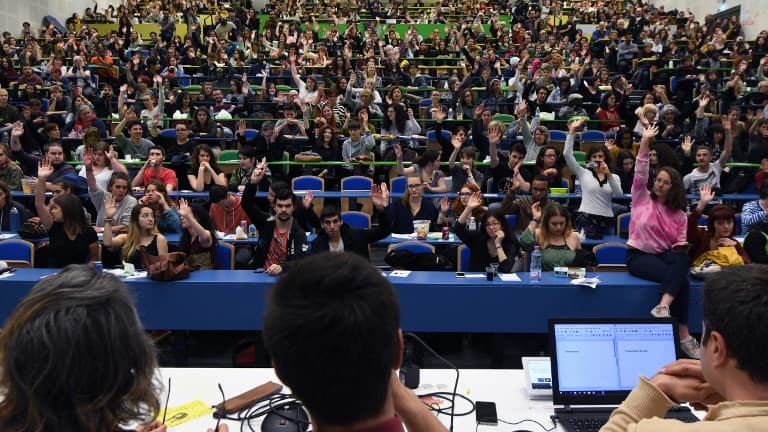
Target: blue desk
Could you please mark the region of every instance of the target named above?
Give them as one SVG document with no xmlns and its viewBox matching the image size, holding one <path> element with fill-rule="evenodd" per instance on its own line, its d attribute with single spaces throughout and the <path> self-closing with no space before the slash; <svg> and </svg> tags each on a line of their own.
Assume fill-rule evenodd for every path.
<svg viewBox="0 0 768 432">
<path fill-rule="evenodd" d="M 658 300 L 658 284 L 633 277 L 625 273 L 600 273 L 602 283 L 595 289 L 571 285 L 568 280 L 545 274 L 541 282 L 531 283 L 527 273 L 520 273 L 521 283 L 495 281 L 489 282 L 482 278 L 456 278 L 453 272 L 414 272 L 405 278 L 389 278 L 397 290 L 401 306 L 401 326 L 406 331 L 449 332 L 546 333 L 548 319 L 552 317 L 646 317 Z M 162 283 L 146 279 L 127 280 L 127 284 L 134 291 L 142 323 L 149 329 L 232 330 L 257 330 L 262 328 L 265 299 L 269 289 L 275 281 L 274 277 L 247 271 L 197 271 L 188 280 Z M 50 269 L 18 269 L 14 275 L 0 281 L 0 322 L 4 322 L 13 308 L 41 277 L 55 271 Z M 701 283 L 696 281 L 692 284 L 689 321 L 693 332 L 701 331 Z"/>
</svg>

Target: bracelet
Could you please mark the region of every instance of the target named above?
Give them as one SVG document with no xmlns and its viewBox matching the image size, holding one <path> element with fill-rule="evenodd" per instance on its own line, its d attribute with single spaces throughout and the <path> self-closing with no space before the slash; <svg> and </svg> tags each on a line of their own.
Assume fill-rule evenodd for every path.
<svg viewBox="0 0 768 432">
<path fill-rule="evenodd" d="M 110 224 L 114 222 L 113 218 L 105 218 L 104 223 L 107 224 L 105 223 L 110 223 Z"/>
</svg>

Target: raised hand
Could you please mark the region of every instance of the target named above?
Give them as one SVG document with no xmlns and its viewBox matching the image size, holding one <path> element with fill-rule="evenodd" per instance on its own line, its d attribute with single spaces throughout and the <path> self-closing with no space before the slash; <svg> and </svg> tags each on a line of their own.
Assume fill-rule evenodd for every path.
<svg viewBox="0 0 768 432">
<path fill-rule="evenodd" d="M 462 145 L 462 141 L 461 140 L 458 136 L 454 134 L 451 139 L 451 143 L 455 150 L 456 149 L 460 149 Z"/>
<path fill-rule="evenodd" d="M 114 197 L 110 194 L 106 194 L 104 201 L 104 209 L 106 218 L 112 218 L 118 213 L 118 208 L 115 202 Z"/>
<path fill-rule="evenodd" d="M 39 161 L 37 176 L 38 174 L 38 179 L 45 180 L 55 171 L 50 161 L 44 158 Z"/>
<path fill-rule="evenodd" d="M 721 116 L 721 121 L 723 129 L 726 134 L 730 133 L 732 130 L 732 124 L 729 120 L 727 116 Z M 759 111 L 762 112 L 762 110 Z"/>
<path fill-rule="evenodd" d="M 704 207 L 708 204 L 713 200 L 715 196 L 715 192 L 711 184 L 707 183 L 700 188 L 700 202 Z"/>
<path fill-rule="evenodd" d="M 449 200 L 447 196 L 443 196 L 440 201 L 440 213 L 445 214 L 449 211 L 450 207 L 450 205 Z"/>
<path fill-rule="evenodd" d="M 304 208 L 308 210 L 311 208 L 313 196 L 313 192 L 311 190 L 307 190 L 302 198 L 302 204 Z"/>
<path fill-rule="evenodd" d="M 534 219 L 538 221 L 542 220 L 541 219 L 542 214 L 541 203 L 539 202 L 534 202 L 531 206 L 531 210 L 533 218 Z"/>
<path fill-rule="evenodd" d="M 569 121 L 568 124 L 569 133 L 572 134 L 574 133 L 585 124 L 585 118 L 583 117 L 579 117 L 577 118 Z"/>
<path fill-rule="evenodd" d="M 446 117 L 446 113 L 440 108 L 434 108 L 430 110 L 433 114 L 433 118 L 437 120 L 444 120 Z"/>
<path fill-rule="evenodd" d="M 472 194 L 472 195 L 469 199 L 467 205 L 467 207 L 473 210 L 481 206 L 482 206 L 483 202 L 482 195 L 480 192 L 476 192 Z"/>
<path fill-rule="evenodd" d="M 238 123 L 238 131 L 237 133 L 242 136 L 245 136 L 246 128 L 246 121 L 241 119 Z"/>
<path fill-rule="evenodd" d="M 496 126 L 489 128 L 488 132 L 488 136 L 489 144 L 492 145 L 498 145 L 501 140 L 501 138 L 502 134 L 500 128 Z"/>
<path fill-rule="evenodd" d="M 681 145 L 682 148 L 686 154 L 689 154 L 695 141 L 691 135 L 687 135 L 683 140 L 683 141 Z"/>
<path fill-rule="evenodd" d="M 646 127 L 643 132 L 642 137 L 644 139 L 650 139 L 655 137 L 658 133 L 658 127 L 655 125 L 651 125 L 650 127 Z"/>
<path fill-rule="evenodd" d="M 94 155 L 92 151 L 86 151 L 84 155 L 84 163 L 86 170 L 91 170 L 93 167 Z"/>
<path fill-rule="evenodd" d="M 17 137 L 17 138 L 22 136 L 24 132 L 24 127 L 22 122 L 18 121 L 14 123 L 13 128 L 11 132 L 11 136 L 13 137 Z"/>
<path fill-rule="evenodd" d="M 192 212 L 188 202 L 185 198 L 180 198 L 179 200 L 179 204 L 178 213 L 182 216 L 186 218 L 192 216 Z"/>
<path fill-rule="evenodd" d="M 528 105 L 526 99 L 522 99 L 518 105 L 517 112 L 518 117 L 523 117 L 527 116 L 527 109 Z"/>
<path fill-rule="evenodd" d="M 615 141 L 614 139 L 606 139 L 605 144 L 606 148 L 610 151 L 616 146 Z"/>
</svg>

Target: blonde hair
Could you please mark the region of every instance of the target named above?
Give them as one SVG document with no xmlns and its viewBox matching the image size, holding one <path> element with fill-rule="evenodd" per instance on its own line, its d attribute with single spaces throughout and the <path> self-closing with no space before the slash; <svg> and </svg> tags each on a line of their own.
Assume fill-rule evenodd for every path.
<svg viewBox="0 0 768 432">
<path fill-rule="evenodd" d="M 125 242 L 122 248 L 122 259 L 127 262 L 131 261 L 134 255 L 141 247 L 142 228 L 140 227 L 139 220 L 142 209 L 146 208 L 152 211 L 153 218 L 155 213 L 151 206 L 144 204 L 138 204 L 133 209 L 130 216 L 130 220 Z M 149 229 L 149 234 L 155 236 L 159 234 L 156 224 L 153 227 Z"/>
</svg>

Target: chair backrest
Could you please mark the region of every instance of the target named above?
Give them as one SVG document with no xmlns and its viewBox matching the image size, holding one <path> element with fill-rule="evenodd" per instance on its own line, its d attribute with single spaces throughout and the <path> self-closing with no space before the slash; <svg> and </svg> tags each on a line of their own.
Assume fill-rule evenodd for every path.
<svg viewBox="0 0 768 432">
<path fill-rule="evenodd" d="M 463 244 L 458 247 L 457 252 L 457 271 L 462 272 L 467 271 L 469 263 L 470 252 L 470 248 Z"/>
<path fill-rule="evenodd" d="M 390 179 L 390 194 L 404 194 L 406 190 L 407 184 L 407 178 L 404 176 L 399 176 Z"/>
<path fill-rule="evenodd" d="M 609 265 L 626 265 L 626 258 L 627 246 L 625 243 L 613 242 L 608 242 L 596 245 L 593 249 L 598 265 L 608 264 Z"/>
<path fill-rule="evenodd" d="M 28 263 L 30 267 L 34 267 L 35 259 L 35 245 L 29 241 L 18 239 L 10 239 L 8 240 L 0 241 L 0 260 L 4 260 Z"/>
<path fill-rule="evenodd" d="M 322 177 L 314 176 L 301 176 L 293 178 L 292 183 L 292 187 L 293 191 L 305 191 L 309 190 L 314 191 L 324 191 L 324 180 Z"/>
<path fill-rule="evenodd" d="M 561 130 L 549 130 L 549 134 L 551 142 L 552 141 L 562 141 L 564 142 L 566 140 L 567 136 L 566 132 Z"/>
<path fill-rule="evenodd" d="M 245 137 L 246 141 L 251 141 L 253 140 L 258 136 L 260 132 L 258 130 L 254 129 L 246 129 L 245 132 Z"/>
<path fill-rule="evenodd" d="M 362 229 L 370 229 L 371 225 L 371 216 L 365 212 L 355 211 L 348 211 L 342 213 L 341 217 L 342 221 L 348 224 L 353 228 Z"/>
<path fill-rule="evenodd" d="M 164 129 L 160 131 L 160 135 L 166 138 L 176 139 L 176 132 L 175 128 L 170 128 L 168 129 Z"/>
<path fill-rule="evenodd" d="M 436 141 L 437 139 L 436 134 L 434 130 L 428 130 L 426 136 L 428 141 Z M 450 140 L 452 136 L 452 134 L 449 130 L 442 129 L 441 131 L 441 135 L 446 139 Z"/>
<path fill-rule="evenodd" d="M 517 226 L 518 215 L 516 214 L 507 214 L 506 217 L 507 223 L 511 230 L 515 230 Z"/>
<path fill-rule="evenodd" d="M 223 150 L 218 154 L 218 158 L 219 162 L 230 161 L 238 161 L 239 159 L 239 154 L 238 150 Z"/>
<path fill-rule="evenodd" d="M 341 179 L 341 191 L 370 191 L 373 183 L 372 179 L 368 177 L 362 176 L 349 176 Z"/>
<path fill-rule="evenodd" d="M 603 131 L 595 130 L 587 130 L 582 133 L 582 138 L 581 136 L 582 141 L 595 141 L 604 143 L 606 139 L 606 135 Z"/>
<path fill-rule="evenodd" d="M 425 252 L 430 253 L 434 253 L 435 249 L 433 245 L 424 242 L 418 241 L 405 241 L 405 242 L 390 244 L 388 248 L 388 252 L 393 250 L 402 248 L 410 251 L 414 253 L 421 253 Z"/>
<path fill-rule="evenodd" d="M 232 244 L 224 242 L 218 242 L 217 245 L 216 257 L 217 261 L 216 266 L 217 269 L 227 270 L 233 270 L 235 267 L 235 248 Z"/>
<path fill-rule="evenodd" d="M 619 214 L 616 218 L 616 232 L 618 236 L 624 237 L 628 237 L 629 228 L 631 216 L 630 212 Z"/>
</svg>

